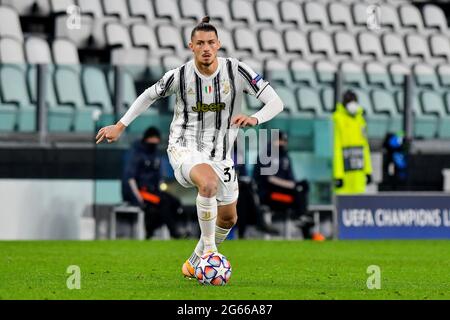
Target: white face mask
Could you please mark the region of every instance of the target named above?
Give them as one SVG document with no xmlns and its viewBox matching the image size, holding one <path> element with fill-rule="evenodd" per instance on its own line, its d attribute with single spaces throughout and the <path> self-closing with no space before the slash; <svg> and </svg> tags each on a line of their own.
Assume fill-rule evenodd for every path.
<svg viewBox="0 0 450 320">
<path fill-rule="evenodd" d="M 346 108 L 350 114 L 354 115 L 358 111 L 359 107 L 358 103 L 353 101 L 352 101 L 348 103 L 347 102 Z"/>
</svg>

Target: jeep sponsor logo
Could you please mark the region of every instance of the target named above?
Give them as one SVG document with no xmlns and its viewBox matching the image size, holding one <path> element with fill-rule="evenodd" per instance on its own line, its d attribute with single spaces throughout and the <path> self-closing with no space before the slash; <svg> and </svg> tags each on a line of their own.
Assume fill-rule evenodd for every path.
<svg viewBox="0 0 450 320">
<path fill-rule="evenodd" d="M 198 102 L 195 107 L 194 105 L 191 109 L 195 112 L 206 112 L 210 111 L 214 112 L 221 111 L 225 109 L 225 103 L 215 103 L 207 104 Z"/>
</svg>

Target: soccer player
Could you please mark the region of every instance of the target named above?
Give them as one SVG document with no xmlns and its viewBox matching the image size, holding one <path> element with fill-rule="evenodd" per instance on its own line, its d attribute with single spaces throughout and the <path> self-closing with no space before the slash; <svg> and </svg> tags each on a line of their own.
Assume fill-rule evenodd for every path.
<svg viewBox="0 0 450 320">
<path fill-rule="evenodd" d="M 190 45 L 194 58 L 183 65 L 167 72 L 160 80 L 142 93 L 131 106 L 124 116 L 115 124 L 101 128 L 96 137 L 97 144 L 105 140 L 109 143 L 116 141 L 128 125 L 158 99 L 176 94 L 176 104 L 174 108 L 174 115 L 170 128 L 168 147 L 169 162 L 173 168 L 176 179 L 183 187 L 196 187 L 198 191 L 196 202 L 198 218 L 201 234 L 200 239 L 191 256 L 182 266 L 183 275 L 194 278 L 194 270 L 204 252 L 217 252 L 217 246 L 224 241 L 237 220 L 236 206 L 238 195 L 238 184 L 231 155 L 231 151 L 239 128 L 261 124 L 271 119 L 283 110 L 283 102 L 270 85 L 247 65 L 233 58 L 218 57 L 217 53 L 221 46 L 216 29 L 209 21 L 209 17 L 204 17 L 200 23 L 192 29 Z M 240 113 L 243 93 L 253 95 L 265 105 L 255 114 L 248 116 Z"/>
</svg>

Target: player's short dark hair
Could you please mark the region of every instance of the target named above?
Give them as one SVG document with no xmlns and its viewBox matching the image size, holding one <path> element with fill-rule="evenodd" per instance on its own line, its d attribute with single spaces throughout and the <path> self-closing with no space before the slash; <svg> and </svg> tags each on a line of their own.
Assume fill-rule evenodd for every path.
<svg viewBox="0 0 450 320">
<path fill-rule="evenodd" d="M 203 17 L 200 23 L 194 27 L 194 28 L 191 33 L 191 40 L 194 36 L 195 32 L 200 31 L 210 32 L 214 32 L 216 35 L 217 38 L 218 36 L 217 29 L 213 25 L 209 23 L 210 19 L 210 17 L 208 16 L 204 16 L 206 17 Z"/>
<path fill-rule="evenodd" d="M 348 90 L 344 93 L 343 98 L 343 103 L 344 105 L 352 101 L 357 102 L 358 100 L 357 96 L 355 92 L 351 90 Z"/>
<path fill-rule="evenodd" d="M 160 138 L 160 132 L 157 128 L 152 126 L 152 127 L 147 128 L 143 135 L 142 140 L 143 141 L 144 141 L 148 138 L 155 137 Z"/>
</svg>

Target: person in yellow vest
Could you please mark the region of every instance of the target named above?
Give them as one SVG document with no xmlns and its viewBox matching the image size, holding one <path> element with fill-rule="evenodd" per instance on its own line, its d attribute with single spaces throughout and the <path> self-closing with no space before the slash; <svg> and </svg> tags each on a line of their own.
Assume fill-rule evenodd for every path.
<svg viewBox="0 0 450 320">
<path fill-rule="evenodd" d="M 336 194 L 358 194 L 366 192 L 366 185 L 371 183 L 372 179 L 372 169 L 368 139 L 366 133 L 366 122 L 363 115 L 363 109 L 358 103 L 356 94 L 353 91 L 349 90 L 344 93 L 342 103 L 337 103 L 336 108 L 333 114 L 334 138 L 333 167 L 334 189 Z"/>
</svg>

